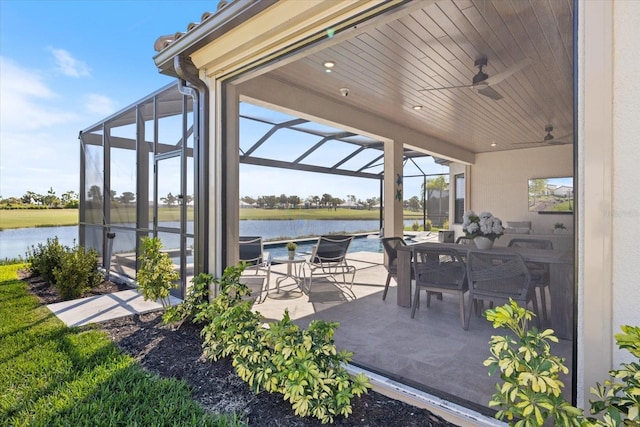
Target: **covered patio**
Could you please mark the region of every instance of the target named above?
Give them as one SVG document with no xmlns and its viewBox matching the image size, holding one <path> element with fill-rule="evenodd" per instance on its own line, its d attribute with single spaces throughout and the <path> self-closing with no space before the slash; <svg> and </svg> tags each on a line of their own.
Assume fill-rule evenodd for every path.
<svg viewBox="0 0 640 427">
<path fill-rule="evenodd" d="M 202 21 L 183 32 L 158 38 L 156 62 L 160 71 L 177 78 L 180 95 L 170 101 L 181 108 L 179 136 L 169 145 L 162 139 L 163 99 L 159 95 L 132 109 L 131 118 L 138 126 L 127 129 L 137 156 L 128 156 L 129 161 L 143 166 L 137 176 L 138 203 L 133 228 L 108 222 L 127 236 L 130 251 L 135 254 L 137 237 L 149 234 L 175 238 L 180 249 L 176 262 L 181 267 L 184 288 L 190 273 L 207 272 L 218 274 L 238 261 L 240 164 L 253 150 L 241 141 L 242 102 L 340 130 L 355 143 L 353 151 L 376 148 L 383 155 L 379 166 L 382 177 L 402 176 L 406 156 L 430 155 L 448 162 L 450 190 L 449 225 L 457 237 L 461 235 L 461 215 L 465 210 L 490 211 L 506 222 L 530 223 L 526 232 L 540 238 L 552 237 L 554 223 L 562 222 L 568 229 L 561 244 L 573 253 L 578 212 L 541 214 L 530 209 L 528 181 L 538 178 L 574 177 L 576 187 L 580 180 L 574 167 L 577 151 L 575 36 L 576 2 L 426 1 L 378 2 L 221 2 L 218 11 L 203 15 Z M 386 273 L 382 254 L 349 254 L 357 269 L 353 300 L 329 282 L 321 283 L 319 291 L 290 300 L 268 297 L 255 308 L 269 319 L 279 319 L 285 307 L 301 325 L 317 318 L 340 321 L 337 344 L 356 353 L 354 361 L 402 384 L 413 385 L 445 399 L 486 414 L 495 379 L 487 376 L 482 361 L 488 356 L 488 339 L 494 331 L 484 319 L 472 317 L 469 331 L 462 330 L 457 319 L 458 302 L 447 296 L 410 317 L 410 309 L 397 305 L 395 288 L 383 302 L 381 296 Z M 149 194 L 149 181 L 160 179 L 163 166 L 174 167 L 181 186 L 178 194 L 191 196 L 193 203 L 182 203 L 172 226 L 159 223 L 157 213 L 150 215 L 146 200 L 159 201 Z M 109 175 L 95 179 L 87 173 L 81 191 L 87 216 L 93 206 L 87 195 L 92 185 L 103 186 L 99 216 L 81 218 L 87 240 L 106 250 L 108 244 L 101 216 L 124 212 L 105 197 Z M 403 236 L 402 183 L 390 178 L 383 181 L 384 236 Z M 110 131 L 117 120 L 106 119 L 103 126 L 93 126 L 82 134 L 86 154 L 106 150 L 96 157 L 97 164 L 109 163 L 109 150 L 124 142 Z M 569 306 L 572 336 L 560 343 L 556 351 L 567 358 L 570 374 L 565 381 L 568 396 L 577 400 L 576 305 Z M 292 142 L 291 153 L 303 149 Z"/>
<path fill-rule="evenodd" d="M 286 265 L 273 265 L 271 269 L 270 289 L 267 293 L 263 280 L 265 276 L 248 271 L 242 276 L 256 297 L 262 285 L 263 293 L 253 308 L 265 317 L 265 322 L 280 320 L 286 309 L 294 321 L 302 327 L 317 319 L 336 321 L 340 323 L 335 336 L 337 347 L 354 353 L 353 361 L 356 366 L 378 374 L 388 379 L 389 384 L 404 384 L 430 395 L 444 398 L 461 406 L 471 408 L 483 414 L 491 414 L 486 405 L 495 390 L 495 384 L 500 380 L 498 376 L 490 376 L 482 364 L 489 355 L 489 342 L 492 335 L 504 335 L 507 331 L 495 330 L 485 318 L 472 314 L 468 331 L 461 328 L 458 300 L 455 295 L 444 293 L 441 301 L 433 297 L 429 309 L 426 304 L 426 293 L 421 297 L 422 303 L 412 320 L 411 308 L 398 305 L 397 282 L 392 278 L 386 300 L 382 299 L 387 274 L 382 253 L 366 252 L 348 252 L 347 262 L 357 269 L 353 287 L 343 286 L 337 278 L 314 279 L 312 293 L 298 292 L 299 287 L 292 279 L 282 281 L 279 294 L 274 287 L 277 279 L 286 275 Z M 567 367 L 572 365 L 572 342 L 562 338 L 553 348 L 553 353 L 566 358 Z M 568 394 L 572 388 L 572 375 L 564 375 L 562 379 Z M 542 321 L 541 327 L 552 327 L 550 319 Z M 438 240 L 435 234 L 428 240 L 437 244 Z"/>
</svg>

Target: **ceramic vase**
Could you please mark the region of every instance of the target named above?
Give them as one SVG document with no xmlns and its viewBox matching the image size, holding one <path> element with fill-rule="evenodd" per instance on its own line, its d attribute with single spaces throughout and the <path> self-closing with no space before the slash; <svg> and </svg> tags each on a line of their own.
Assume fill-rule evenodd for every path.
<svg viewBox="0 0 640 427">
<path fill-rule="evenodd" d="M 474 238 L 474 243 L 478 249 L 484 250 L 488 249 L 492 249 L 494 241 L 486 237 L 479 236 Z"/>
</svg>

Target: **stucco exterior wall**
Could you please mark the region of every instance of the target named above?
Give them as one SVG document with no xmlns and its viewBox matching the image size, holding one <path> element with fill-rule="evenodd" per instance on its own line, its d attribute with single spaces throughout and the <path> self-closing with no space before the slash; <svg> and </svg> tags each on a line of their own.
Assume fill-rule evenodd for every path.
<svg viewBox="0 0 640 427">
<path fill-rule="evenodd" d="M 540 214 L 528 211 L 528 180 L 533 178 L 573 176 L 573 154 L 571 145 L 561 145 L 521 150 L 499 151 L 501 152 L 477 154 L 476 161 L 470 168 L 470 175 L 467 179 L 469 199 L 465 210 L 473 210 L 477 213 L 484 211 L 489 211 L 501 219 L 504 223 L 510 221 L 531 221 L 533 231 L 539 233 L 550 232 L 556 222 L 562 222 L 568 229 L 573 229 L 573 215 L 561 214 Z"/>
<path fill-rule="evenodd" d="M 614 5 L 614 43 L 613 92 L 614 96 L 613 109 L 613 208 L 612 212 L 613 232 L 613 317 L 612 326 L 614 334 L 620 332 L 619 326 L 625 323 L 640 327 L 640 281 L 638 263 L 640 256 L 640 199 L 636 194 L 639 180 L 640 154 L 639 126 L 640 110 L 640 60 L 637 47 L 640 24 L 640 6 L 638 2 L 616 1 Z M 633 357 L 626 351 L 619 351 L 615 349 L 613 361 L 616 368 L 622 361 L 631 361 Z"/>
</svg>

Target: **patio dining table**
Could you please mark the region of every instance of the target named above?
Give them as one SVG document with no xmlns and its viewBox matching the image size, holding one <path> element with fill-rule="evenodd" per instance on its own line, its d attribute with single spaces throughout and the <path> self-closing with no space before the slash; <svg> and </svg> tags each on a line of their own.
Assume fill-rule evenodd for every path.
<svg viewBox="0 0 640 427">
<path fill-rule="evenodd" d="M 526 248 L 515 248 L 496 247 L 487 250 L 492 251 L 519 253 L 523 258 L 525 262 L 532 262 L 550 264 L 550 287 L 551 307 L 550 314 L 551 326 L 558 338 L 571 340 L 573 335 L 574 280 L 573 251 L 569 250 L 546 250 Z M 414 249 L 421 248 L 446 247 L 456 250 L 465 260 L 469 250 L 477 250 L 474 245 L 464 245 L 448 243 L 419 243 L 398 248 L 397 297 L 397 305 L 404 307 L 411 307 L 411 261 Z"/>
</svg>

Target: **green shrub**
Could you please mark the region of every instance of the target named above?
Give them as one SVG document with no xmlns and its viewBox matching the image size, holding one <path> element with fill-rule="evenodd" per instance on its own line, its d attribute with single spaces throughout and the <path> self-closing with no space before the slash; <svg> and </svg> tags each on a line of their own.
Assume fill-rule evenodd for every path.
<svg viewBox="0 0 640 427">
<path fill-rule="evenodd" d="M 412 225 L 412 230 L 414 231 L 418 231 L 420 229 L 420 225 L 418 221 L 414 221 Z"/>
<path fill-rule="evenodd" d="M 597 383 L 596 387 L 591 387 L 591 393 L 596 396 L 599 400 L 590 400 L 591 406 L 591 414 L 603 414 L 604 425 L 611 426 L 640 426 L 640 327 L 633 327 L 625 324 L 621 328 L 623 333 L 615 335 L 616 342 L 620 349 L 626 349 L 639 360 L 628 364 L 622 363 L 622 369 L 609 371 L 612 380 L 606 380 L 603 385 Z M 595 422 L 595 418 L 589 418 L 590 421 Z"/>
<path fill-rule="evenodd" d="M 428 219 L 427 218 L 425 229 L 424 231 L 430 231 L 432 230 L 433 226 L 432 220 Z"/>
<path fill-rule="evenodd" d="M 197 316 L 209 307 L 209 296 L 210 292 L 209 288 L 213 280 L 213 275 L 206 273 L 200 273 L 191 280 L 192 285 L 189 289 L 185 298 L 182 303 L 177 305 L 168 307 L 163 316 L 163 322 L 166 324 L 176 324 L 176 330 L 180 327 L 185 320 L 191 319 L 196 323 L 200 323 L 205 320 L 203 316 Z"/>
<path fill-rule="evenodd" d="M 498 369 L 504 384 L 496 384 L 496 390 L 489 404 L 490 408 L 497 406 L 501 408 L 496 414 L 496 418 L 512 423 L 516 419 L 515 426 L 542 426 L 548 418 L 554 419 L 554 425 L 571 426 L 578 426 L 582 411 L 574 407 L 564 399 L 562 392 L 563 384 L 559 378 L 560 373 L 568 373 L 568 369 L 564 364 L 564 359 L 550 354 L 550 342 L 558 342 L 551 329 L 540 332 L 534 327 L 528 330 L 527 323 L 532 319 L 533 313 L 520 307 L 512 299 L 509 304 L 485 311 L 485 315 L 495 328 L 501 327 L 509 329 L 515 335 L 491 336 L 490 347 L 491 357 L 484 361 L 484 365 L 489 367 L 490 376 Z"/>
<path fill-rule="evenodd" d="M 269 357 L 262 358 L 260 353 L 248 353 L 243 357 L 233 357 L 239 374 L 258 392 L 261 387 L 271 391 L 278 391 L 291 403 L 296 415 L 303 417 L 312 416 L 319 419 L 323 423 L 332 423 L 337 415 L 347 417 L 352 413 L 351 399 L 366 392 L 371 386 L 367 377 L 363 374 L 359 374 L 352 378 L 342 365 L 351 361 L 352 353 L 344 351 L 337 352 L 333 338 L 338 323 L 319 320 L 312 321 L 307 330 L 302 330 L 290 320 L 288 310 L 280 322 L 272 322 L 262 335 L 262 347 L 268 350 L 261 353 Z M 246 363 L 244 371 L 242 362 Z"/>
<path fill-rule="evenodd" d="M 282 321 L 270 323 L 268 328 L 261 327 L 265 318 L 251 310 L 251 302 L 242 299 L 250 293 L 246 285 L 238 281 L 244 266 L 227 268 L 218 283 L 220 292 L 207 309 L 201 310 L 198 316 L 212 320 L 202 330 L 205 357 L 215 360 L 229 356 L 237 373 L 256 393 L 262 390 L 281 393 L 285 399 L 291 403 L 296 415 L 303 417 L 310 416 L 320 419 L 322 423 L 333 422 L 335 416 L 342 415 L 347 418 L 352 410 L 350 402 L 352 398 L 366 392 L 371 386 L 367 377 L 361 373 L 351 378 L 343 365 L 351 360 L 351 353 L 336 350 L 333 338 L 338 322 L 313 321 L 307 330 L 302 330 L 292 322 L 287 310 Z"/>
<path fill-rule="evenodd" d="M 564 359 L 551 355 L 549 341 L 558 342 L 551 329 L 540 332 L 535 328 L 527 329 L 527 324 L 534 314 L 511 300 L 509 304 L 486 311 L 485 315 L 495 328 L 502 327 L 509 329 L 516 335 L 517 341 L 511 336 L 492 336 L 490 349 L 492 356 L 483 363 L 490 368 L 490 375 L 499 367 L 503 384 L 496 384 L 496 391 L 488 405 L 502 408 L 495 414 L 497 419 L 507 419 L 510 425 L 521 426 L 542 426 L 551 417 L 555 426 L 640 426 L 640 327 L 621 326 L 623 333 L 614 335 L 619 349 L 628 349 L 639 361 L 621 365 L 622 369 L 609 371 L 612 380 L 605 380 L 604 385 L 598 384 L 590 390 L 598 399 L 591 401 L 591 415 L 602 415 L 601 420 L 594 417 L 585 418 L 581 410 L 570 405 L 562 396 L 561 389 L 564 385 L 559 379 L 559 372 L 567 373 L 568 369 L 564 365 Z"/>
<path fill-rule="evenodd" d="M 142 250 L 139 260 L 139 267 L 136 278 L 139 285 L 140 292 L 143 296 L 144 300 L 160 301 L 164 307 L 169 307 L 169 302 L 170 290 L 178 286 L 174 282 L 178 280 L 180 276 L 174 269 L 173 262 L 167 253 L 161 251 L 162 247 L 161 239 L 154 237 L 144 237 L 142 240 Z"/>
<path fill-rule="evenodd" d="M 33 246 L 26 252 L 26 259 L 29 266 L 29 271 L 34 275 L 39 275 L 51 285 L 55 285 L 55 281 L 54 270 L 61 265 L 62 255 L 70 250 L 67 246 L 62 245 L 59 241 L 58 236 L 47 239 L 46 244 L 39 243 L 37 246 Z"/>
<path fill-rule="evenodd" d="M 86 250 L 81 246 L 75 246 L 73 249 L 63 252 L 60 261 L 59 265 L 54 268 L 53 273 L 55 280 L 54 285 L 64 300 L 77 298 L 87 291 L 103 282 L 104 280 L 104 275 L 98 268 L 98 253 L 93 249 Z"/>
<path fill-rule="evenodd" d="M 235 347 L 234 337 L 236 333 L 243 334 L 245 330 L 249 333 L 259 327 L 261 318 L 258 314 L 251 311 L 251 302 L 242 300 L 243 297 L 248 296 L 251 292 L 248 287 L 239 280 L 246 264 L 242 263 L 238 266 L 226 268 L 221 278 L 214 280 L 218 288 L 219 295 L 205 308 L 196 313 L 194 317 L 195 322 L 206 321 L 210 322 L 203 329 L 202 333 L 204 340 L 203 345 L 205 357 L 214 360 L 233 354 Z"/>
<path fill-rule="evenodd" d="M 447 217 L 444 222 L 442 226 L 442 230 L 449 230 L 449 220 Z"/>
</svg>

